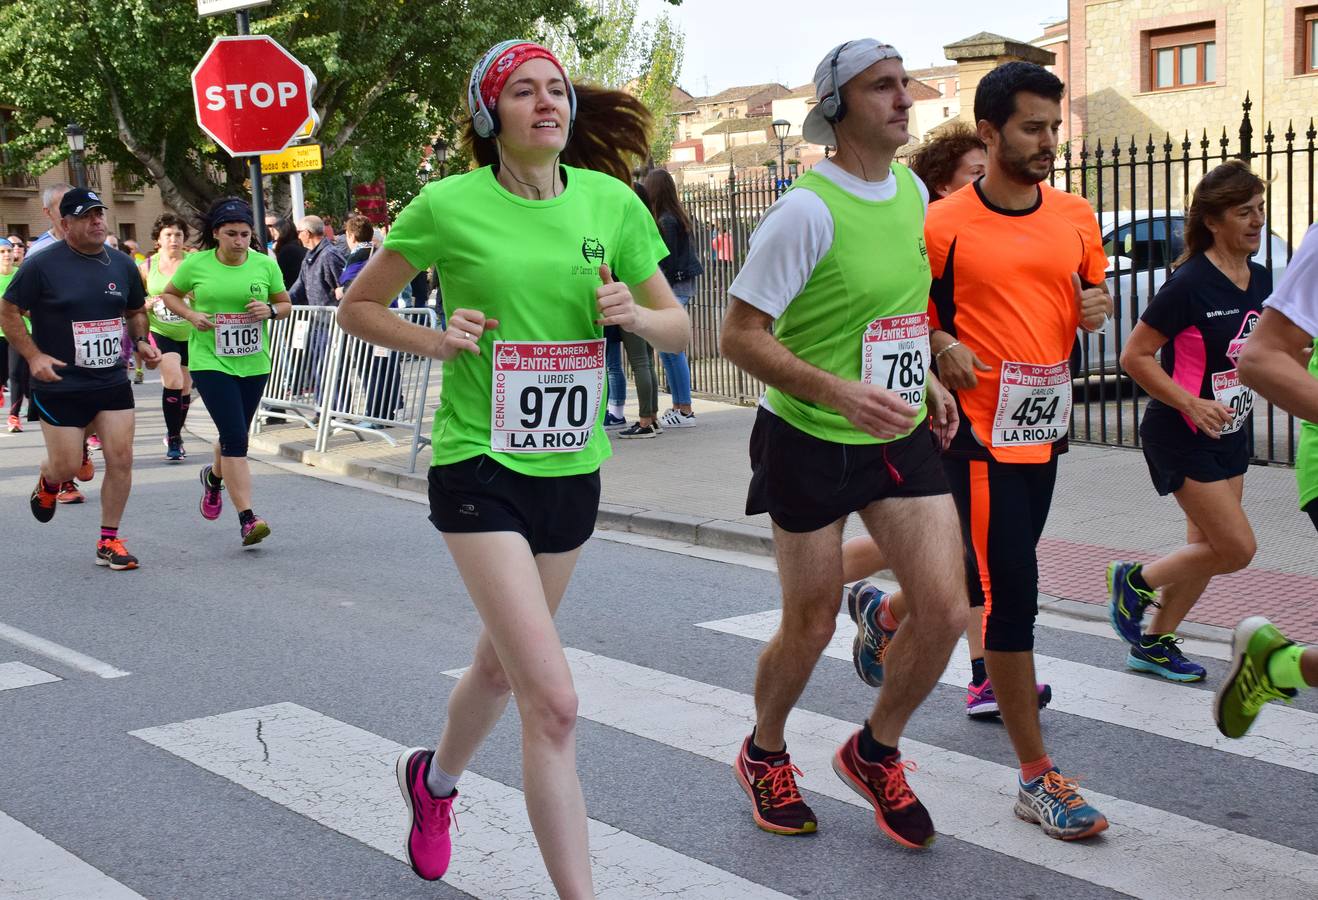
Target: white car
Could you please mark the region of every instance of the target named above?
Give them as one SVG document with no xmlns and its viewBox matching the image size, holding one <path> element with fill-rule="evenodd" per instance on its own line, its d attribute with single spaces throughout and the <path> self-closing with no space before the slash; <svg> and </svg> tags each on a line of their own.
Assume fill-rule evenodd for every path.
<svg viewBox="0 0 1318 900">
<path fill-rule="evenodd" d="M 1185 215 L 1182 211 L 1159 209 L 1105 213 L 1099 218 L 1104 248 L 1108 258 L 1106 282 L 1118 312 L 1101 332 L 1083 335 L 1083 344 L 1089 353 L 1076 359 L 1075 375 L 1116 376 L 1121 348 L 1153 296 L 1169 276 L 1168 265 L 1178 257 L 1184 248 Z M 1272 269 L 1274 284 L 1279 280 L 1288 258 L 1288 247 L 1285 241 L 1273 232 L 1268 232 L 1253 260 Z"/>
</svg>

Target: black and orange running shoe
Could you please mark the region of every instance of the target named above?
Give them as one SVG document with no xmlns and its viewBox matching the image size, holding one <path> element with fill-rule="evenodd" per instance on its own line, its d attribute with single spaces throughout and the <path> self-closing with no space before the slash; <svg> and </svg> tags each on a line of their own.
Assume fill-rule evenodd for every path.
<svg viewBox="0 0 1318 900">
<path fill-rule="evenodd" d="M 817 829 L 817 821 L 813 812 L 803 799 L 795 782 L 795 777 L 802 774 L 785 751 L 771 755 L 763 761 L 753 760 L 748 753 L 751 739 L 748 735 L 733 766 L 738 781 L 753 802 L 753 818 L 757 826 L 768 832 L 787 835 L 814 833 Z"/>
<path fill-rule="evenodd" d="M 914 849 L 923 849 L 931 846 L 935 838 L 934 826 L 926 809 L 910 788 L 906 780 L 906 772 L 915 770 L 915 763 L 903 761 L 899 753 L 884 762 L 870 762 L 859 756 L 859 731 L 836 751 L 833 760 L 834 772 L 849 786 L 874 807 L 876 822 L 883 833 L 902 846 Z"/>
<path fill-rule="evenodd" d="M 53 517 L 57 503 L 58 491 L 46 491 L 44 479 L 39 475 L 37 484 L 30 496 L 30 505 L 33 516 L 41 523 L 49 522 Z"/>
<path fill-rule="evenodd" d="M 95 467 L 90 455 L 90 448 L 85 440 L 82 461 L 78 470 L 75 476 L 77 480 L 85 483 L 93 480 L 95 473 Z"/>
<path fill-rule="evenodd" d="M 138 561 L 136 557 L 128 553 L 122 540 L 118 538 L 102 539 L 98 540 L 95 563 L 99 566 L 106 566 L 115 571 L 138 569 Z"/>
</svg>

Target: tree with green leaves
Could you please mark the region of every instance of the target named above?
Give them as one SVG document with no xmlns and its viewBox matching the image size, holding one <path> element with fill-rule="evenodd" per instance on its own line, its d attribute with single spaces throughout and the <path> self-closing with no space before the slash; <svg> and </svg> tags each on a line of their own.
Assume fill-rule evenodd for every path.
<svg viewBox="0 0 1318 900">
<path fill-rule="evenodd" d="M 659 162 L 667 159 L 676 132 L 676 123 L 669 115 L 672 111 L 671 94 L 682 65 L 684 54 L 684 36 L 665 12 L 645 21 L 637 20 L 637 0 L 583 0 L 583 5 L 588 11 L 585 15 L 568 17 L 560 23 L 545 23 L 540 38 L 561 60 L 573 79 L 631 92 L 651 110 L 657 128 L 651 144 L 652 157 Z M 681 0 L 667 0 L 672 5 L 680 5 Z"/>
<path fill-rule="evenodd" d="M 112 162 L 118 170 L 156 184 L 170 208 L 193 215 L 219 195 L 248 193 L 246 160 L 231 158 L 204 136 L 196 124 L 189 74 L 215 36 L 234 32 L 234 20 L 226 15 L 199 20 L 192 2 L 141 0 L 3 0 L 0 17 L 0 105 L 13 108 L 0 161 L 0 171 L 40 173 L 67 156 L 63 125 L 75 120 L 86 129 L 90 159 Z M 410 196 L 420 186 L 416 173 L 423 145 L 462 109 L 465 80 L 473 60 L 494 42 L 573 19 L 584 24 L 583 39 L 590 40 L 593 17 L 580 0 L 521 0 L 517 3 L 471 3 L 466 0 L 409 0 L 392 3 L 357 3 L 346 0 L 280 0 L 252 11 L 252 31 L 272 36 L 316 73 L 318 85 L 313 101 L 322 122 L 317 136 L 325 149 L 326 171 L 317 179 L 309 179 L 308 197 L 327 192 L 351 171 L 359 182 L 385 176 L 389 189 Z"/>
</svg>

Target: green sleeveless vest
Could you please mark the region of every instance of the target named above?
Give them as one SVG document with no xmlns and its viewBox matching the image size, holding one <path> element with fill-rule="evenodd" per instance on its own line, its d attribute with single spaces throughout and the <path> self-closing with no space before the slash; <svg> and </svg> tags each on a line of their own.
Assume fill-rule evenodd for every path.
<svg viewBox="0 0 1318 900">
<path fill-rule="evenodd" d="M 893 198 L 883 201 L 866 201 L 847 192 L 822 175 L 807 171 L 791 188 L 813 192 L 827 205 L 834 223 L 833 244 L 814 269 L 804 288 L 775 323 L 774 336 L 800 359 L 847 381 L 861 381 L 862 339 L 868 324 L 876 318 L 927 313 L 931 275 L 924 239 L 924 203 L 912 173 L 903 165 L 892 163 L 899 190 Z M 884 443 L 855 427 L 837 410 L 769 388 L 765 398 L 772 410 L 791 425 L 819 439 L 846 444 Z M 916 425 L 927 416 L 927 401 L 917 417 Z"/>
</svg>

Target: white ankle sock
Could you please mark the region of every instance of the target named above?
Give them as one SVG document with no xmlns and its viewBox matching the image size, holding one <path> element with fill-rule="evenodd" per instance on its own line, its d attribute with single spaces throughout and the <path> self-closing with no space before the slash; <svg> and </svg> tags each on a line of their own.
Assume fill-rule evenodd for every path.
<svg viewBox="0 0 1318 900">
<path fill-rule="evenodd" d="M 455 791 L 459 776 L 449 775 L 437 766 L 432 758 L 426 773 L 426 786 L 432 796 L 438 799 L 450 796 Z"/>
</svg>

